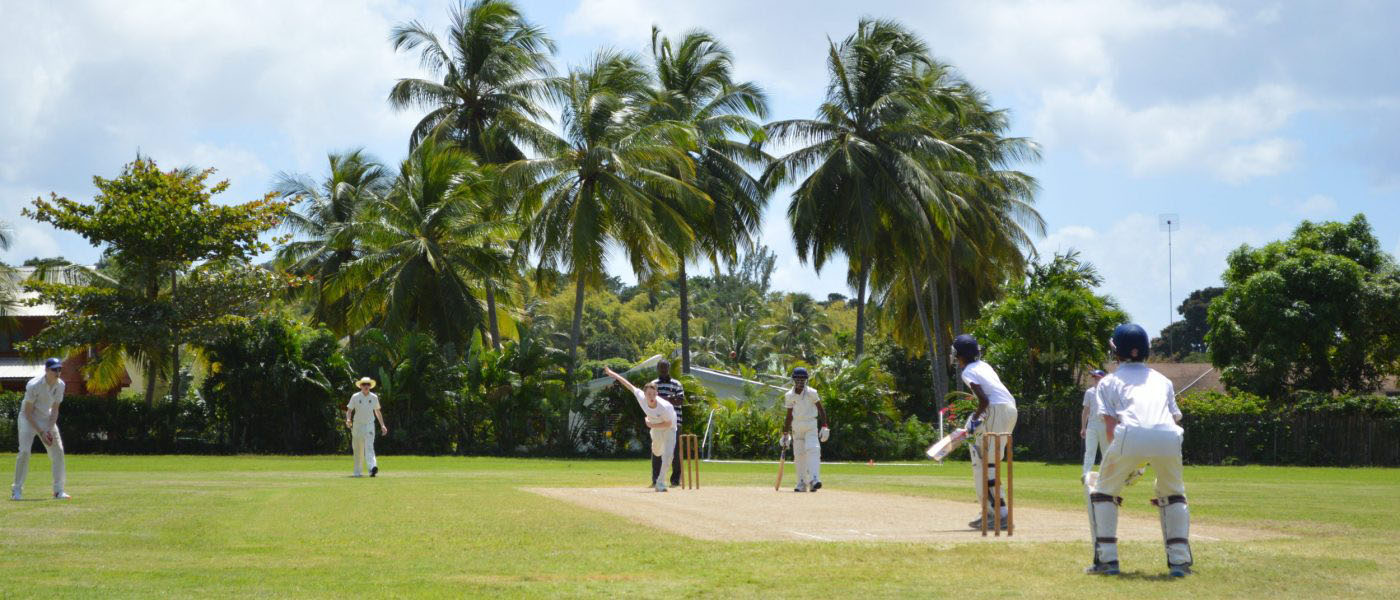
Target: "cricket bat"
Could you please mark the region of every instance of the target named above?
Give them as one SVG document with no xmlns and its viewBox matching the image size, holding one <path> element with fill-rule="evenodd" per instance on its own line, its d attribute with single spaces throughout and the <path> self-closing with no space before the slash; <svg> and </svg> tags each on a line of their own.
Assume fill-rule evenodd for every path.
<svg viewBox="0 0 1400 600">
<path fill-rule="evenodd" d="M 780 491 L 784 472 L 785 462 L 785 449 L 780 445 L 780 455 L 779 466 L 776 483 L 775 484 L 775 491 Z"/>
<path fill-rule="evenodd" d="M 957 447 L 957 444 L 963 441 L 967 438 L 967 430 L 964 428 L 959 428 L 941 439 L 927 449 L 926 454 L 932 459 L 941 462 Z"/>
</svg>

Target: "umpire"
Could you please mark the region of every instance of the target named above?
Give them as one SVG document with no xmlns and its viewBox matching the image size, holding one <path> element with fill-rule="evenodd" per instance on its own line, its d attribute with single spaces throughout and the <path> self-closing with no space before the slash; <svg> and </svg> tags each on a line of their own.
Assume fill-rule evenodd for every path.
<svg viewBox="0 0 1400 600">
<path fill-rule="evenodd" d="M 685 396 L 682 384 L 670 376 L 671 363 L 663 358 L 656 365 L 658 377 L 650 383 L 656 386 L 658 396 L 674 405 L 678 435 L 682 428 L 682 415 Z M 681 477 L 680 444 L 676 445 L 671 463 L 672 469 L 670 480 L 670 486 L 679 486 Z M 652 454 L 650 485 L 654 485 L 662 466 L 662 457 Z"/>
</svg>

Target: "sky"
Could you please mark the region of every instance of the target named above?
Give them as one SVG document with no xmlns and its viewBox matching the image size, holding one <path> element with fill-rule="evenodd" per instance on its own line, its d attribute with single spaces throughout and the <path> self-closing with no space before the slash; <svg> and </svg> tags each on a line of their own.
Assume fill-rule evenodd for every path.
<svg viewBox="0 0 1400 600">
<path fill-rule="evenodd" d="M 1386 250 L 1400 255 L 1400 29 L 1400 2 L 1330 1 L 1149 2 L 1140 0 L 967 2 L 797 1 L 521 0 L 525 15 L 555 37 L 561 71 L 605 47 L 644 53 L 652 24 L 673 35 L 695 27 L 708 30 L 734 50 L 738 77 L 757 82 L 769 93 L 772 119 L 811 117 L 825 93 L 827 44 L 849 35 L 862 15 L 897 19 L 923 36 L 935 53 L 1012 114 L 1012 132 L 1041 144 L 1043 160 L 1020 166 L 1041 182 L 1037 203 L 1048 233 L 1035 242 L 1040 256 L 1075 249 L 1102 272 L 1106 292 L 1151 332 L 1160 330 L 1189 291 L 1218 283 L 1230 250 L 1283 238 L 1302 220 L 1346 219 L 1364 212 Z M 394 80 L 424 75 L 413 55 L 394 52 L 387 38 L 391 26 L 413 19 L 442 32 L 451 3 L 407 0 L 0 1 L 0 220 L 9 224 L 14 242 L 0 257 L 12 265 L 37 255 L 94 261 L 98 251 L 81 238 L 22 217 L 21 209 L 49 192 L 83 201 L 93 197 L 92 175 L 113 176 L 139 152 L 166 166 L 214 167 L 233 184 L 221 200 L 241 203 L 264 195 L 279 172 L 324 176 L 327 153 L 360 147 L 392 165 L 403 159 L 410 130 L 421 114 L 391 110 L 385 99 Z M 774 287 L 823 297 L 832 292 L 853 295 L 837 260 L 818 273 L 796 257 L 785 217 L 789 190 L 780 191 L 766 209 L 762 240 L 778 254 Z M 1172 235 L 1170 302 L 1167 234 L 1158 229 L 1159 214 L 1178 214 L 1181 229 Z M 625 261 L 613 260 L 609 271 L 633 281 Z"/>
</svg>

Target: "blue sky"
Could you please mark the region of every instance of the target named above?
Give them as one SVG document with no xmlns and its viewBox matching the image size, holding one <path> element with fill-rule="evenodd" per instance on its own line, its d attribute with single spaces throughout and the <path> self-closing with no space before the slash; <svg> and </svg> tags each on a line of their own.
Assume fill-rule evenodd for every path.
<svg viewBox="0 0 1400 600">
<path fill-rule="evenodd" d="M 1388 251 L 1400 254 L 1400 99 L 1399 4 L 1384 2 L 883 2 L 542 0 L 521 2 L 526 14 L 557 38 L 561 70 L 605 46 L 642 52 L 653 23 L 674 34 L 695 26 L 710 30 L 735 51 L 739 74 L 767 88 L 775 118 L 809 117 L 824 93 L 826 40 L 847 36 L 861 15 L 897 18 L 923 35 L 936 53 L 1014 114 L 1014 132 L 1042 143 L 1045 160 L 1023 167 L 1042 182 L 1038 205 L 1049 231 L 1036 245 L 1043 254 L 1075 248 L 1101 269 L 1108 292 L 1152 332 L 1168 321 L 1166 238 L 1156 225 L 1160 212 L 1181 215 L 1173 257 L 1176 301 L 1195 288 L 1216 284 L 1230 249 L 1283 237 L 1302 219 L 1342 219 L 1364 211 Z M 384 99 L 394 79 L 419 74 L 412 56 L 394 54 L 386 39 L 391 25 L 414 18 L 440 30 L 446 21 L 448 3 L 392 0 L 204 1 L 200 2 L 108 1 L 49 3 L 0 0 L 0 219 L 12 224 L 15 244 L 0 256 L 13 264 L 35 255 L 94 260 L 97 252 L 83 240 L 20 217 L 20 207 L 51 191 L 77 199 L 91 198 L 91 175 L 112 175 L 139 150 L 166 165 L 214 166 L 234 184 L 225 199 L 243 202 L 263 194 L 278 171 L 322 174 L 327 152 L 361 146 L 390 163 L 401 160 L 416 114 L 390 111 Z M 776 287 L 812 293 L 849 292 L 839 267 L 816 273 L 796 260 L 785 219 L 786 193 L 774 197 L 766 215 L 763 240 L 779 254 Z M 614 272 L 630 279 L 625 263 L 614 261 Z"/>
</svg>

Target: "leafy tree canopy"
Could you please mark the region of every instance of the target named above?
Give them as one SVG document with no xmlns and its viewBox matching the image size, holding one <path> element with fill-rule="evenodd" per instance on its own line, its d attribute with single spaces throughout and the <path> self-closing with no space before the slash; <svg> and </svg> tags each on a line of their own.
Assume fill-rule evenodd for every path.
<svg viewBox="0 0 1400 600">
<path fill-rule="evenodd" d="M 1393 257 L 1383 252 L 1364 215 L 1358 215 L 1348 222 L 1303 222 L 1289 239 L 1254 248 L 1244 245 L 1229 255 L 1224 294 L 1210 304 L 1208 319 L 1210 330 L 1206 337 L 1213 363 L 1221 368 L 1225 385 L 1277 399 L 1294 390 L 1355 391 L 1375 389 L 1385 375 L 1400 372 L 1400 274 Z"/>
</svg>

